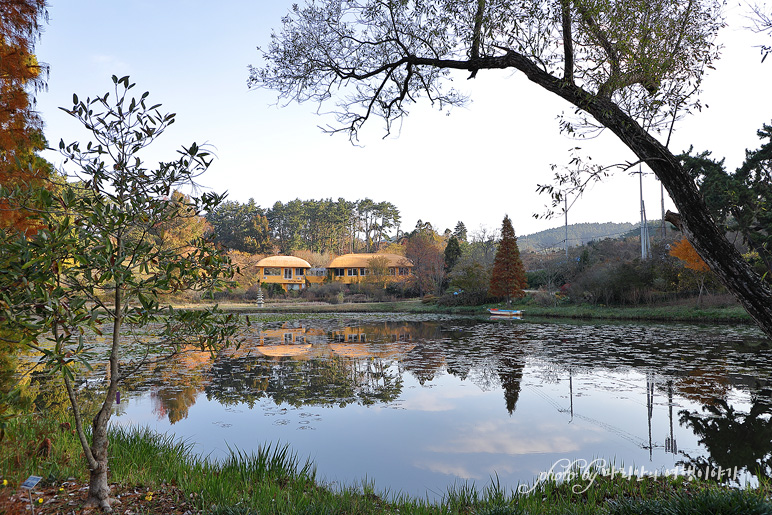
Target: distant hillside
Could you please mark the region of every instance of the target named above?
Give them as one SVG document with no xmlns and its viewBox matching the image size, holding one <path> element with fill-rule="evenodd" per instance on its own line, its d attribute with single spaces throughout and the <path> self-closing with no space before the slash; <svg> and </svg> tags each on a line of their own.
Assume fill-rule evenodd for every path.
<svg viewBox="0 0 772 515">
<path fill-rule="evenodd" d="M 568 246 L 580 246 L 592 240 L 600 240 L 608 238 L 621 238 L 627 236 L 634 230 L 640 227 L 640 224 L 606 222 L 608 223 L 585 223 L 568 225 Z M 560 249 L 564 247 L 565 227 L 562 226 L 527 235 L 518 237 L 518 245 L 521 251 L 542 251 L 552 249 Z"/>
</svg>

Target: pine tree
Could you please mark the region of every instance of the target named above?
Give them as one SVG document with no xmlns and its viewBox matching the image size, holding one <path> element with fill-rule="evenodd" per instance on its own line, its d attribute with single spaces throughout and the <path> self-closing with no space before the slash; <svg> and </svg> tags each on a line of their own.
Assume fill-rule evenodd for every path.
<svg viewBox="0 0 772 515">
<path fill-rule="evenodd" d="M 450 272 L 457 262 L 461 256 L 462 252 L 458 239 L 456 235 L 452 235 L 449 239 L 444 252 L 444 256 L 445 266 L 446 272 Z"/>
<path fill-rule="evenodd" d="M 464 223 L 462 221 L 458 221 L 452 234 L 457 237 L 459 241 L 467 242 L 467 230 Z"/>
<path fill-rule="evenodd" d="M 525 296 L 524 289 L 527 285 L 525 270 L 521 260 L 516 236 L 510 219 L 507 214 L 503 221 L 501 234 L 502 238 L 496 252 L 490 284 L 490 293 L 495 296 L 506 296 L 508 306 L 512 297 L 520 298 Z"/>
</svg>

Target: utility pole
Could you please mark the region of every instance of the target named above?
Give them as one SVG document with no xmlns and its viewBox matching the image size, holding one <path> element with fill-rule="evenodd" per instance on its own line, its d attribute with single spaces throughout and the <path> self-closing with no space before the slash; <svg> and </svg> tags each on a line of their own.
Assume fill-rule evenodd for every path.
<svg viewBox="0 0 772 515">
<path fill-rule="evenodd" d="M 660 228 L 661 233 L 661 237 L 663 241 L 666 236 L 665 208 L 664 195 L 664 186 L 660 180 L 661 192 L 661 230 Z"/>
<path fill-rule="evenodd" d="M 565 225 L 565 231 L 564 244 L 566 260 L 568 257 L 568 214 L 567 197 L 567 193 L 564 197 L 564 203 Z"/>
<path fill-rule="evenodd" d="M 568 258 L 568 212 L 570 209 L 579 198 L 580 194 L 577 194 L 574 199 L 570 205 L 567 204 L 568 190 L 564 195 L 564 204 L 565 226 L 564 244 L 565 254 L 566 258 Z M 568 191 L 574 191 L 573 189 Z"/>
<path fill-rule="evenodd" d="M 641 212 L 641 233 L 640 237 L 641 241 L 641 259 L 645 260 L 650 257 L 649 238 L 648 224 L 646 219 L 644 202 L 643 199 L 642 176 L 643 176 L 642 167 L 639 165 L 640 202 Z"/>
</svg>

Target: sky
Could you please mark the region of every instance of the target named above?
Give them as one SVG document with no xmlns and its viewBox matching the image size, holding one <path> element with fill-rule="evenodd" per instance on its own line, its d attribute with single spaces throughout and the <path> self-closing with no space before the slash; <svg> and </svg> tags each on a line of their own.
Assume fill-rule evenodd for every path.
<svg viewBox="0 0 772 515">
<path fill-rule="evenodd" d="M 480 72 L 475 80 L 466 80 L 467 72 L 454 76 L 454 86 L 471 97 L 470 105 L 444 113 L 425 103 L 413 106 L 400 128 L 387 138 L 381 120 L 371 120 L 360 135 L 359 146 L 353 146 L 345 134 L 329 136 L 319 128 L 335 121 L 318 113 L 316 104 L 278 104 L 275 91 L 247 89 L 248 66 L 263 64 L 257 46 L 265 46 L 294 1 L 290 0 L 226 0 L 216 3 L 200 0 L 49 0 L 49 21 L 35 50 L 39 60 L 51 66 L 47 90 L 36 98 L 50 145 L 86 140 L 87 133 L 59 107 L 71 107 L 73 92 L 83 98 L 111 91 L 111 75 L 130 76 L 138 95 L 148 90 L 150 102 L 163 104 L 162 111 L 177 113 L 176 122 L 147 150 L 146 162 L 171 160 L 182 145 L 208 143 L 217 157 L 199 183 L 215 192 L 228 192 L 228 199 L 244 203 L 251 199 L 264 208 L 299 198 L 389 201 L 400 209 L 403 230 L 412 230 L 418 220 L 431 223 L 440 232 L 462 221 L 470 232 L 500 228 L 504 215 L 508 213 L 519 236 L 562 225 L 565 218 L 537 219 L 532 215 L 545 213 L 549 197 L 535 193 L 538 185 L 552 181 L 551 165 L 567 166 L 571 148 L 579 146 L 598 163 L 609 164 L 633 160 L 632 154 L 611 134 L 578 142 L 560 134 L 557 117 L 571 107 L 512 71 Z M 723 56 L 706 78 L 702 98 L 707 107 L 679 123 L 669 146 L 677 153 L 694 145 L 695 150 L 710 150 L 715 158 L 725 157 L 729 171 L 741 165 L 745 150 L 760 147 L 756 131 L 772 120 L 772 96 L 769 92 L 772 62 L 761 63 L 758 45 L 770 40 L 742 28 L 750 23 L 741 17 L 748 9 L 732 1 L 728 13 L 732 24 L 722 32 Z M 580 199 L 569 198 L 568 223 L 640 222 L 639 176 L 621 172 L 593 186 Z M 644 174 L 643 196 L 648 220 L 660 219 L 661 188 L 653 174 Z M 57 166 L 62 166 L 62 156 L 50 150 L 43 155 Z M 665 209 L 675 208 L 665 197 Z"/>
</svg>

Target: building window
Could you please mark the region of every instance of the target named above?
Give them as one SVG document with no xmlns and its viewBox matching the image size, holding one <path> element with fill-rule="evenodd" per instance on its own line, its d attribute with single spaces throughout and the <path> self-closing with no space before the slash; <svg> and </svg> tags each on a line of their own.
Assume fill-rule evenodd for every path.
<svg viewBox="0 0 772 515">
<path fill-rule="evenodd" d="M 287 279 L 292 279 L 292 269 L 290 268 L 285 268 L 284 271 L 284 278 Z"/>
<path fill-rule="evenodd" d="M 399 275 L 408 275 L 409 273 L 409 269 L 405 267 L 400 267 L 399 270 Z"/>
<path fill-rule="evenodd" d="M 345 269 L 341 268 L 336 268 L 335 271 L 335 275 L 336 277 L 340 277 L 345 275 Z"/>
<path fill-rule="evenodd" d="M 397 269 L 393 267 L 390 268 L 389 269 L 389 275 L 393 275 L 392 276 L 396 275 L 396 274 Z"/>
<path fill-rule="evenodd" d="M 302 268 L 296 268 L 295 270 L 295 274 L 297 277 L 301 277 L 304 276 L 304 269 Z"/>
<path fill-rule="evenodd" d="M 368 271 L 369 272 L 367 268 L 360 268 L 360 270 L 359 275 L 362 276 L 368 275 Z"/>
<path fill-rule="evenodd" d="M 264 268 L 264 273 L 263 271 L 264 276 L 280 276 L 281 274 L 281 269 L 279 268 Z"/>
<path fill-rule="evenodd" d="M 350 276 L 356 276 L 357 274 L 357 269 L 353 268 L 349 268 L 348 270 L 347 268 L 347 275 Z"/>
</svg>

